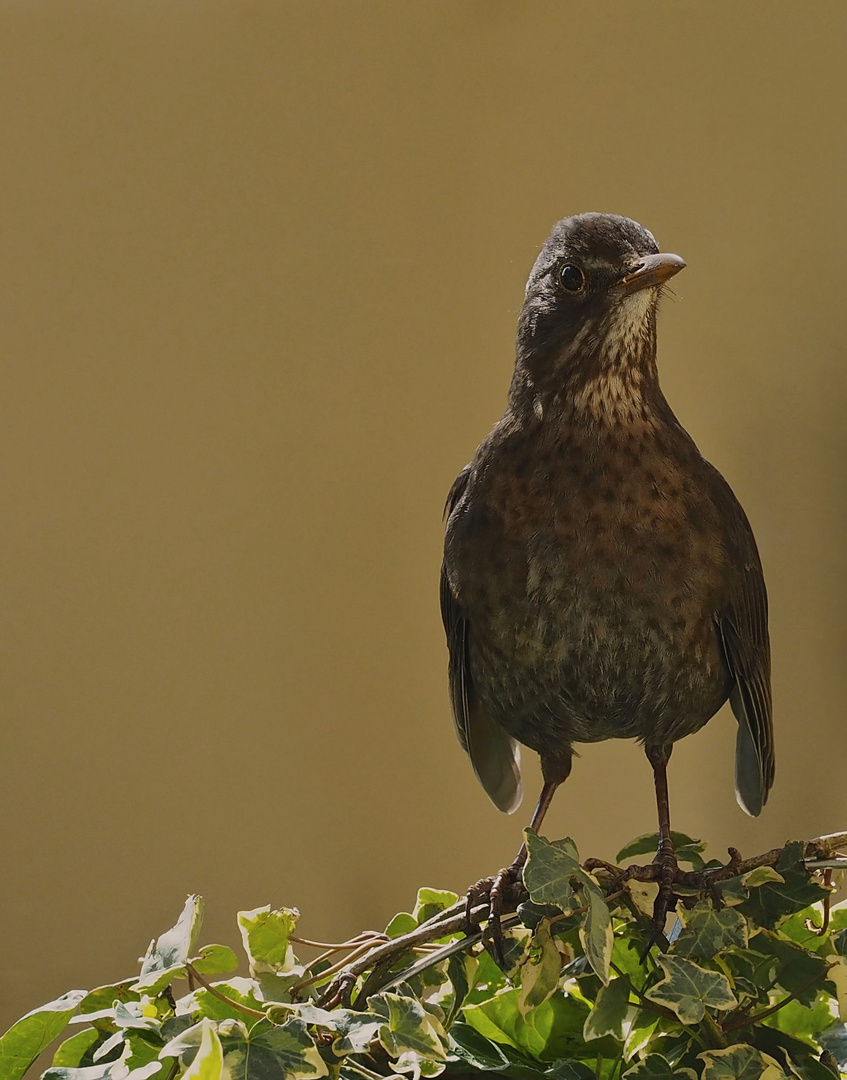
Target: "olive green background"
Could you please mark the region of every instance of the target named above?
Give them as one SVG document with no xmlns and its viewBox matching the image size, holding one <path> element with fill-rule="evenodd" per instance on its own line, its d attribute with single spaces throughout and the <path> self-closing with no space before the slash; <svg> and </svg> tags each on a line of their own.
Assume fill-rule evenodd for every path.
<svg viewBox="0 0 847 1080">
<path fill-rule="evenodd" d="M 670 789 L 674 826 L 752 855 L 787 839 L 847 828 L 845 609 L 845 138 L 847 7 L 834 3 L 325 2 L 20 2 L 0 4 L 0 572 L 2 1021 L 62 992 L 130 974 L 151 936 L 171 926 L 190 890 L 207 897 L 206 939 L 237 944 L 234 911 L 267 903 L 300 906 L 303 933 L 329 938 L 380 925 L 424 884 L 460 888 L 512 858 L 534 798 L 538 768 L 526 753 L 529 798 L 512 819 L 491 808 L 454 738 L 446 697 L 445 650 L 436 600 L 443 500 L 451 482 L 503 409 L 522 285 L 554 220 L 587 209 L 631 214 L 689 262 L 660 318 L 660 364 L 665 390 L 682 422 L 730 481 L 755 526 L 771 595 L 778 766 L 772 801 L 756 822 L 737 810 L 732 789 L 733 718 L 725 711 L 673 754 Z M 584 855 L 612 856 L 627 839 L 656 827 L 649 765 L 633 743 L 587 746 L 548 817 L 548 836 L 573 835 Z"/>
</svg>

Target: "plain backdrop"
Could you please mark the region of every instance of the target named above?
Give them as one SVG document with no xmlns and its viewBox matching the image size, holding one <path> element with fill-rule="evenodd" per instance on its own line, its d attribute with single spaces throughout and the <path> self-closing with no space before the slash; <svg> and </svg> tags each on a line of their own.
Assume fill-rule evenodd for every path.
<svg viewBox="0 0 847 1080">
<path fill-rule="evenodd" d="M 0 3 L 0 740 L 2 1024 L 64 991 L 131 975 L 150 938 L 173 924 L 189 891 L 206 896 L 205 940 L 238 944 L 234 912 L 266 903 L 301 907 L 301 932 L 330 939 L 382 924 L 424 884 L 460 889 L 512 859 L 534 799 L 538 767 L 527 752 L 527 804 L 511 819 L 492 809 L 452 734 L 437 595 L 444 495 L 504 407 L 524 279 L 554 220 L 594 209 L 632 215 L 689 262 L 660 314 L 660 369 L 667 397 L 703 452 L 728 478 L 756 529 L 770 593 L 777 745 L 777 786 L 760 820 L 745 819 L 732 796 L 733 721 L 727 710 L 676 749 L 669 774 L 674 827 L 748 853 L 847 827 L 845 609 L 847 338 L 844 100 L 847 89 L 847 10 L 841 0 L 804 5 L 768 2 L 366 2 L 17 1 Z M 583 855 L 610 857 L 634 835 L 656 830 L 650 766 L 632 742 L 587 746 L 546 821 L 548 836 L 573 835 Z"/>
</svg>

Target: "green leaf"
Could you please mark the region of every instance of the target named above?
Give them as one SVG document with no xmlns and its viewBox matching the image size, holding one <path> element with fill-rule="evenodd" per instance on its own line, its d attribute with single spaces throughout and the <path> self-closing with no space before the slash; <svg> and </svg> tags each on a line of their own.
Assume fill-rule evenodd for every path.
<svg viewBox="0 0 847 1080">
<path fill-rule="evenodd" d="M 332 1049 L 335 1054 L 340 1057 L 350 1053 L 364 1053 L 377 1036 L 382 1025 L 380 1020 L 375 1020 L 367 1014 L 359 1014 L 361 1019 L 350 1024 L 344 1031 L 332 1044 Z"/>
<path fill-rule="evenodd" d="M 802 859 L 804 844 L 798 840 L 785 846 L 775 869 L 783 881 L 766 881 L 750 891 L 749 897 L 740 907 L 741 911 L 761 927 L 773 930 L 785 916 L 802 910 L 827 896 L 829 892 L 814 880 L 804 866 Z"/>
<path fill-rule="evenodd" d="M 75 990 L 67 993 L 55 1000 L 27 1014 L 14 1024 L 0 1039 L 0 1076 L 5 1080 L 19 1080 L 42 1051 L 64 1030 L 79 1004 L 86 997 L 87 991 Z"/>
<path fill-rule="evenodd" d="M 418 925 L 438 914 L 442 911 L 455 905 L 458 901 L 458 894 L 448 890 L 438 890 L 422 886 L 418 891 L 413 915 Z"/>
<path fill-rule="evenodd" d="M 816 1002 L 810 1007 L 803 1005 L 796 999 L 788 1002 L 776 1012 L 762 1021 L 766 1025 L 808 1043 L 813 1049 L 817 1049 L 817 1035 L 832 1025 L 834 1017 L 830 1005 L 831 999 L 828 994 L 820 994 Z"/>
<path fill-rule="evenodd" d="M 615 933 L 612 955 L 612 964 L 627 976 L 632 986 L 639 990 L 643 990 L 646 981 L 652 970 L 650 966 L 642 962 L 641 956 L 644 946 L 643 932 L 638 928 L 631 925 L 626 925 Z"/>
<path fill-rule="evenodd" d="M 199 896 L 191 895 L 187 899 L 182 912 L 176 924 L 156 941 L 151 942 L 143 961 L 140 976 L 130 989 L 156 996 L 177 976 L 184 974 L 186 961 L 196 945 L 203 914 L 203 902 Z"/>
<path fill-rule="evenodd" d="M 199 1024 L 200 1032 L 200 1042 L 199 1047 L 190 1065 L 183 1075 L 183 1080 L 223 1080 L 223 1051 L 220 1039 L 213 1023 L 207 1019 L 202 1019 Z"/>
<path fill-rule="evenodd" d="M 628 1061 L 645 1048 L 650 1041 L 660 1021 L 660 1017 L 646 1010 L 638 1009 L 635 1013 L 624 1042 L 624 1058 Z"/>
<path fill-rule="evenodd" d="M 624 1080 L 631 1078 L 635 1080 L 675 1080 L 675 1078 L 686 1078 L 686 1080 L 696 1080 L 697 1074 L 693 1069 L 683 1068 L 675 1069 L 666 1058 L 659 1054 L 649 1054 L 638 1063 L 623 1073 Z"/>
<path fill-rule="evenodd" d="M 586 1042 L 610 1035 L 621 1043 L 625 1037 L 623 1029 L 629 1006 L 629 988 L 624 978 L 616 978 L 600 989 L 593 1008 L 586 1019 L 583 1029 L 583 1036 Z"/>
<path fill-rule="evenodd" d="M 726 1011 L 738 1004 L 727 977 L 720 973 L 710 971 L 682 958 L 666 955 L 658 957 L 658 961 L 665 973 L 665 978 L 645 992 L 648 998 L 671 1009 L 684 1024 L 695 1024 L 701 1021 L 707 1007 Z"/>
<path fill-rule="evenodd" d="M 507 1064 L 508 1060 L 496 1043 L 484 1037 L 476 1028 L 464 1023 L 457 1023 L 450 1029 L 449 1038 L 450 1050 L 473 1068 L 485 1072 L 500 1072 Z"/>
<path fill-rule="evenodd" d="M 239 912 L 237 918 L 245 949 L 248 955 L 251 973 L 287 973 L 297 964 L 289 943 L 299 915 L 298 909 L 286 908 L 271 911 L 269 904 L 259 908 Z"/>
<path fill-rule="evenodd" d="M 214 944 L 202 948 L 198 957 L 192 959 L 191 963 L 195 970 L 203 975 L 210 975 L 227 974 L 235 970 L 238 966 L 238 960 L 233 950 L 226 946 Z"/>
<path fill-rule="evenodd" d="M 827 963 L 823 958 L 800 947 L 775 932 L 762 931 L 751 940 L 751 945 L 756 951 L 774 956 L 778 963 L 778 983 L 787 991 L 798 994 L 798 999 L 805 1004 L 809 1004 L 815 999 L 819 986 L 827 975 Z"/>
<path fill-rule="evenodd" d="M 779 930 L 780 935 L 786 937 L 807 950 L 827 955 L 830 951 L 830 945 L 835 946 L 831 933 L 825 932 L 821 933 L 816 923 L 808 921 L 812 915 L 820 922 L 822 913 L 815 907 L 811 909 L 806 909 L 785 919 L 780 923 Z"/>
<path fill-rule="evenodd" d="M 561 955 L 550 933 L 550 920 L 542 920 L 533 937 L 533 945 L 528 958 L 521 966 L 521 988 L 517 1004 L 521 1015 L 525 1016 L 549 998 L 557 988 L 562 965 Z"/>
<path fill-rule="evenodd" d="M 140 995 L 130 988 L 135 981 L 135 977 L 124 980 L 93 989 L 85 996 L 80 1004 L 78 1014 L 70 1023 L 85 1023 L 93 1019 L 91 1015 L 113 1007 L 115 1002 L 139 1001 Z"/>
<path fill-rule="evenodd" d="M 604 984 L 608 983 L 613 943 L 613 935 L 610 913 L 604 897 L 598 886 L 592 882 L 585 890 L 588 898 L 589 907 L 583 927 L 580 931 L 580 937 L 586 956 L 594 971 Z"/>
<path fill-rule="evenodd" d="M 522 1052 L 537 1060 L 552 1061 L 576 1056 L 576 1051 L 584 1048 L 582 1031 L 590 1006 L 575 996 L 558 992 L 539 1006 L 525 1019 L 520 1014 L 517 1007 L 518 990 L 512 988 L 499 991 L 494 997 L 475 1006 L 465 1006 L 463 1013 L 466 1021 L 487 1039 Z"/>
<path fill-rule="evenodd" d="M 544 918 L 552 918 L 561 915 L 561 911 L 557 906 L 548 904 L 542 905 L 535 904 L 532 900 L 526 900 L 518 906 L 517 910 L 522 924 L 526 927 L 532 930 L 536 929 L 539 922 Z"/>
<path fill-rule="evenodd" d="M 159 1054 L 164 1041 L 158 1034 L 152 1035 L 150 1033 L 130 1032 L 121 1059 L 124 1066 L 129 1069 L 131 1080 L 142 1080 L 138 1074 L 141 1069 L 146 1068 L 150 1069 L 150 1075 L 154 1075 L 158 1070 L 150 1067 L 155 1063 L 159 1063 Z"/>
<path fill-rule="evenodd" d="M 758 998 L 764 987 L 769 985 L 775 976 L 778 965 L 777 959 L 771 954 L 762 953 L 752 949 L 743 949 L 732 947 L 723 952 L 720 957 L 721 964 L 729 971 L 735 990 L 754 998 Z"/>
<path fill-rule="evenodd" d="M 446 1036 L 437 1020 L 415 999 L 397 994 L 385 992 L 370 999 L 369 1003 L 372 1009 L 378 1002 L 387 1008 L 388 1022 L 379 1029 L 380 1041 L 390 1055 L 396 1057 L 408 1050 L 438 1060 L 444 1059 Z"/>
<path fill-rule="evenodd" d="M 385 929 L 385 934 L 392 939 L 403 936 L 417 928 L 418 924 L 414 916 L 406 912 L 400 912 L 393 917 Z"/>
<path fill-rule="evenodd" d="M 705 864 L 701 856 L 706 847 L 704 842 L 690 837 L 683 833 L 672 831 L 671 836 L 678 862 L 691 865 L 695 871 L 702 869 Z M 655 855 L 659 845 L 659 833 L 641 835 L 631 842 L 618 852 L 616 859 L 617 863 L 645 854 Z"/>
<path fill-rule="evenodd" d="M 497 992 L 506 987 L 507 981 L 502 971 L 487 951 L 483 951 L 476 956 L 478 965 L 473 986 L 469 988 L 465 1002 L 466 1006 L 478 1004 L 493 997 Z"/>
<path fill-rule="evenodd" d="M 252 980 L 240 977 L 233 977 L 226 981 L 213 983 L 214 988 L 227 999 L 227 1002 L 222 1001 L 205 988 L 199 988 L 193 993 L 199 1015 L 217 1022 L 227 1019 L 238 1019 L 253 1022 L 248 1015 L 237 1006 L 241 1006 L 260 1011 L 266 1011 L 268 1007 L 266 1002 L 258 999 L 255 994 L 255 984 Z"/>
<path fill-rule="evenodd" d="M 705 1064 L 702 1080 L 780 1080 L 786 1075 L 774 1059 L 751 1046 L 738 1044 L 723 1050 L 711 1050 L 698 1055 Z"/>
<path fill-rule="evenodd" d="M 304 1078 L 316 1079 L 328 1075 L 328 1067 L 321 1057 L 316 1045 L 306 1029 L 306 1025 L 301 1019 L 294 1017 L 282 1025 L 264 1030 L 250 1039 L 250 1046 L 265 1048 L 272 1053 L 286 1080 L 300 1080 Z"/>
<path fill-rule="evenodd" d="M 507 989 L 499 992 L 492 998 L 476 1006 L 468 1006 L 464 1009 L 465 1021 L 486 1038 L 496 1043 L 504 1044 L 529 1053 L 531 1057 L 538 1059 L 543 1052 L 545 1044 L 543 1036 L 536 1032 L 531 1022 L 521 1017 L 517 1007 L 518 992 L 514 989 Z"/>
<path fill-rule="evenodd" d="M 773 867 L 767 866 L 762 866 L 756 868 L 745 875 L 741 878 L 743 885 L 748 889 L 756 888 L 769 882 L 776 882 L 780 884 L 785 884 L 785 880 L 783 876 L 776 871 Z"/>
<path fill-rule="evenodd" d="M 529 1018 L 534 1030 L 545 1040 L 539 1059 L 548 1062 L 585 1056 L 586 1049 L 582 1034 L 589 1006 L 576 995 L 557 991 L 554 995 L 535 1010 Z M 617 1054 L 619 1050 L 609 1039 L 609 1045 L 602 1041 L 596 1043 L 587 1053 L 592 1053 L 596 1046 L 599 1052 Z"/>
<path fill-rule="evenodd" d="M 447 962 L 447 975 L 453 990 L 444 1024 L 448 1030 L 466 999 L 470 988 L 475 983 L 480 963 L 474 955 L 452 955 Z"/>
<path fill-rule="evenodd" d="M 673 946 L 674 954 L 686 957 L 711 958 L 724 949 L 732 945 L 747 947 L 747 925 L 742 915 L 733 908 L 724 908 L 717 911 L 709 902 L 701 902 L 688 912 L 684 912 L 682 916 L 685 928 Z"/>
<path fill-rule="evenodd" d="M 52 1065 L 58 1067 L 78 1067 L 84 1063 L 91 1064 L 90 1057 L 88 1061 L 84 1061 L 101 1039 L 101 1033 L 93 1027 L 89 1027 L 78 1032 L 63 1042 L 57 1049 L 54 1055 Z"/>
<path fill-rule="evenodd" d="M 582 1062 L 571 1059 L 560 1059 L 548 1067 L 543 1075 L 550 1080 L 591 1080 L 596 1076 L 595 1072 Z"/>
</svg>

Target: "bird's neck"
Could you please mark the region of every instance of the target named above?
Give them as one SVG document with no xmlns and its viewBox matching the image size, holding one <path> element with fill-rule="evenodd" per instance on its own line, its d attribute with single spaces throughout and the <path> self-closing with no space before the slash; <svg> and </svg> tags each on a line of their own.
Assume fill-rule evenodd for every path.
<svg viewBox="0 0 847 1080">
<path fill-rule="evenodd" d="M 669 408 L 659 386 L 656 358 L 656 335 L 655 318 L 652 312 L 640 323 L 607 324 L 601 328 L 586 324 L 579 329 L 572 339 L 554 350 L 519 349 L 509 397 L 510 410 L 515 414 L 533 418 L 537 421 L 562 422 L 572 426 L 585 425 L 593 429 L 649 427 L 659 422 Z"/>
</svg>

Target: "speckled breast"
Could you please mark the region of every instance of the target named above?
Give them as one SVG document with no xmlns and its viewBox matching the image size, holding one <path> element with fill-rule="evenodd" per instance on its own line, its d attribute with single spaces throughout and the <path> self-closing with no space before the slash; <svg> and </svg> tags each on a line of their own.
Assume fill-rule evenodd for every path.
<svg viewBox="0 0 847 1080">
<path fill-rule="evenodd" d="M 669 743 L 702 727 L 727 698 L 729 682 L 715 624 L 727 559 L 719 514 L 710 497 L 705 465 L 693 445 L 675 446 L 672 455 L 659 439 L 629 438 L 623 432 L 617 440 L 585 445 L 572 440 L 550 444 L 521 435 L 488 448 L 483 468 L 475 469 L 448 525 L 446 552 L 451 583 L 470 625 L 470 668 L 476 690 L 488 712 L 517 739 L 542 753 L 567 743 L 629 736 L 652 742 Z"/>
</svg>

